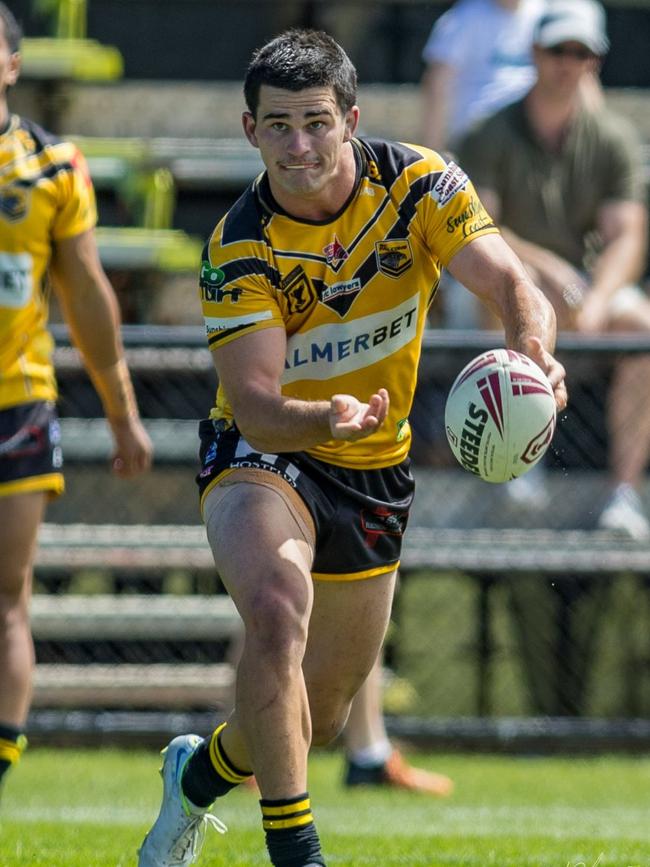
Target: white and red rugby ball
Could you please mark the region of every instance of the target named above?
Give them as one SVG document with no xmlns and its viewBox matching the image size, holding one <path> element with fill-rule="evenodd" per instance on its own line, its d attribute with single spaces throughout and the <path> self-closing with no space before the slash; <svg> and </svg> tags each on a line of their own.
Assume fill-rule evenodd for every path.
<svg viewBox="0 0 650 867">
<path fill-rule="evenodd" d="M 542 369 L 524 354 L 507 349 L 495 349 L 484 352 L 465 366 L 456 379 L 448 395 L 445 411 L 445 428 L 451 449 L 461 466 L 486 481 L 496 483 L 505 482 L 523 475 L 539 461 L 547 450 L 555 430 L 556 408 L 552 387 Z"/>
</svg>

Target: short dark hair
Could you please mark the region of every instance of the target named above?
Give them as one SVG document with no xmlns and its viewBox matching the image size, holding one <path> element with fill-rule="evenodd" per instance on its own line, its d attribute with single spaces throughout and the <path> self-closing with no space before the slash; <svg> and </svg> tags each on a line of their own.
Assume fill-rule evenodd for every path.
<svg viewBox="0 0 650 867">
<path fill-rule="evenodd" d="M 258 108 L 260 87 L 264 84 L 274 87 L 286 89 L 294 92 L 313 87 L 331 86 L 335 93 L 338 106 L 345 114 L 356 102 L 357 74 L 354 66 L 341 46 L 324 31 L 293 28 L 281 34 L 254 52 L 245 77 L 244 94 L 248 109 L 255 116 Z"/>
<path fill-rule="evenodd" d="M 14 15 L 4 2 L 0 2 L 0 20 L 3 22 L 5 35 L 8 45 L 12 54 L 20 51 L 20 44 L 22 37 L 22 30 Z"/>
</svg>

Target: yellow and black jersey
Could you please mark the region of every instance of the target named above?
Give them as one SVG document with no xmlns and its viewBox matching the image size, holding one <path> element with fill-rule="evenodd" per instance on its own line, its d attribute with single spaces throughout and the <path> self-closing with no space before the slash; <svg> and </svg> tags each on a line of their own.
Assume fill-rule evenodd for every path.
<svg viewBox="0 0 650 867">
<path fill-rule="evenodd" d="M 323 223 L 296 219 L 283 212 L 272 199 L 266 174 L 260 175 L 217 226 L 206 248 L 200 276 L 200 291 L 209 347 L 214 349 L 257 329 L 284 327 L 288 340 L 282 392 L 299 399 L 328 401 L 334 393 L 350 393 L 364 401 L 381 386 L 388 389 L 391 401 L 389 418 L 375 435 L 355 442 L 330 441 L 308 451 L 311 455 L 339 466 L 368 469 L 396 464 L 407 455 L 410 439 L 408 420 L 415 386 L 426 313 L 437 288 L 441 270 L 464 245 L 480 235 L 497 231 L 462 168 L 426 148 L 363 138 L 352 140 L 357 166 L 357 181 L 353 194 L 339 214 Z M 212 418 L 233 418 L 225 393 L 219 388 Z"/>
<path fill-rule="evenodd" d="M 13 115 L 4 133 L 0 135 L 0 409 L 36 400 L 52 400 L 57 395 L 52 363 L 52 340 L 47 330 L 48 303 L 45 276 L 54 244 L 58 241 L 82 233 L 96 224 L 95 199 L 84 158 L 74 145 L 58 140 L 31 122 Z"/>
</svg>

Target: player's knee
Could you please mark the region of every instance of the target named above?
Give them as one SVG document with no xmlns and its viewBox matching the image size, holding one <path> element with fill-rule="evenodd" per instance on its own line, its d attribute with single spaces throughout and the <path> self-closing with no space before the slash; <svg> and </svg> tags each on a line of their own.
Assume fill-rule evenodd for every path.
<svg viewBox="0 0 650 867">
<path fill-rule="evenodd" d="M 348 714 L 348 708 L 341 707 L 334 712 L 327 715 L 319 715 L 312 719 L 312 746 L 326 746 L 336 739 L 344 729 Z"/>
<path fill-rule="evenodd" d="M 319 701 L 318 697 L 310 694 L 310 702 L 312 725 L 312 745 L 317 746 L 326 746 L 336 739 L 342 732 L 347 722 L 351 705 L 351 699 L 345 698 L 342 692 L 334 689 L 325 701 L 324 697 Z"/>
<path fill-rule="evenodd" d="M 28 590 L 30 579 L 30 569 L 26 567 L 22 569 L 5 570 L 0 573 L 0 615 L 10 611 L 21 610 L 27 611 L 27 603 Z"/>
<path fill-rule="evenodd" d="M 254 645 L 257 652 L 262 653 L 271 658 L 279 658 L 297 653 L 302 657 L 307 638 L 308 616 L 306 602 L 301 601 L 300 594 L 291 593 L 272 585 L 261 588 L 252 601 L 248 612 L 244 619 L 246 628 L 246 642 Z"/>
</svg>

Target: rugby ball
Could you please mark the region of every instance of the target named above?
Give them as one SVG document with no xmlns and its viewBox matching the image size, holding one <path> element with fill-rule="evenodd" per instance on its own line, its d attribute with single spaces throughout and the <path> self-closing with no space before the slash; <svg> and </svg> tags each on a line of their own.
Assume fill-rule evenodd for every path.
<svg viewBox="0 0 650 867">
<path fill-rule="evenodd" d="M 507 349 L 495 349 L 484 352 L 464 367 L 453 384 L 447 398 L 445 412 L 445 430 L 453 453 L 463 468 L 488 482 L 502 483 L 523 475 L 541 459 L 549 446 L 555 429 L 556 407 L 551 383 L 539 366 L 524 354 Z"/>
</svg>

